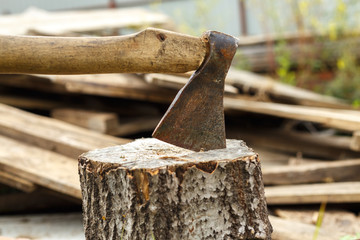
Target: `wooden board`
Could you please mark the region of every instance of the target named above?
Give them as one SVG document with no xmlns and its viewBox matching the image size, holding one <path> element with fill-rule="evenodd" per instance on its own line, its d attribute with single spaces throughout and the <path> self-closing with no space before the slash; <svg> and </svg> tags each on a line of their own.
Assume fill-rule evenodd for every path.
<svg viewBox="0 0 360 240">
<path fill-rule="evenodd" d="M 288 220 L 273 216 L 269 216 L 272 225 L 274 229 L 272 236 L 272 240 L 308 240 L 313 239 L 314 234 L 316 227 L 312 225 L 294 221 Z M 317 240 L 338 240 L 345 235 L 344 234 L 335 230 L 330 231 L 328 230 L 321 230 L 320 228 L 320 232 Z"/>
<path fill-rule="evenodd" d="M 302 106 L 298 106 L 266 102 L 258 102 L 232 98 L 228 97 L 224 97 L 224 107 L 228 109 L 245 111 L 292 119 L 315 122 L 323 124 L 327 126 L 347 131 L 355 131 L 360 129 L 360 116 L 358 111 L 332 109 L 315 107 Z"/>
<path fill-rule="evenodd" d="M 348 235 L 354 235 L 360 231 L 360 222 L 354 213 L 345 210 L 337 209 L 325 209 L 325 210 L 321 226 L 322 230 L 330 232 L 335 229 L 339 232 L 343 232 L 343 236 Z M 309 224 L 315 226 L 319 215 L 319 208 L 307 208 L 303 209 L 289 208 L 278 208 L 274 211 L 276 215 L 284 219 Z"/>
<path fill-rule="evenodd" d="M 111 97 L 115 97 L 140 100 L 153 102 L 170 103 L 175 96 L 177 91 L 166 89 L 146 83 L 141 77 L 133 74 L 103 74 L 81 75 L 39 75 L 35 76 L 31 75 L 8 75 L 0 75 L 0 85 L 10 86 L 15 87 L 38 90 L 46 92 L 63 93 L 76 93 Z"/>
<path fill-rule="evenodd" d="M 117 114 L 108 112 L 102 112 L 69 108 L 61 108 L 59 109 L 55 109 L 51 112 L 51 116 L 56 119 L 76 125 L 97 132 L 115 136 L 124 136 L 146 131 L 153 131 L 159 122 L 161 118 L 159 117 L 154 117 L 144 116 L 136 118 L 123 118 L 119 119 Z"/>
<path fill-rule="evenodd" d="M 280 166 L 263 168 L 263 177 L 265 185 L 286 185 L 297 184 L 312 183 L 331 182 L 354 181 L 360 181 L 360 159 L 355 159 L 351 160 L 342 160 L 330 162 L 326 161 L 326 162 L 306 164 L 291 166 Z"/>
<path fill-rule="evenodd" d="M 0 167 L 3 171 L 11 173 L 44 187 L 76 198 L 81 199 L 80 185 L 77 167 L 77 161 L 59 154 L 35 147 L 27 145 L 21 142 L 1 136 L 0 137 Z"/>
<path fill-rule="evenodd" d="M 14 108 L 6 105 L 0 104 L 0 134 L 32 144 L 76 159 L 82 153 L 94 149 L 109 146 L 127 143 L 130 140 L 113 137 L 94 132 L 54 119 L 37 115 Z"/>
<path fill-rule="evenodd" d="M 350 145 L 350 148 L 355 151 L 360 151 L 360 131 L 355 131 L 353 134 Z"/>
<path fill-rule="evenodd" d="M 236 126 L 231 129 L 232 130 L 227 132 L 227 137 L 229 138 L 244 139 L 252 148 L 261 147 L 266 148 L 285 153 L 291 154 L 294 156 L 300 154 L 304 156 L 331 160 L 332 159 L 342 159 L 359 158 L 360 156 L 359 152 L 354 151 L 350 149 L 351 138 L 347 136 L 339 136 L 311 133 L 293 131 L 280 128 L 273 129 L 257 127 L 255 126 L 251 127 L 247 126 L 247 127 Z"/>
<path fill-rule="evenodd" d="M 182 88 L 188 81 L 190 76 L 181 76 L 155 73 L 145 74 L 144 78 L 148 83 L 159 86 L 178 90 Z M 229 84 L 225 84 L 224 88 L 225 94 L 236 94 L 238 93 L 238 89 L 233 86 Z"/>
<path fill-rule="evenodd" d="M 77 198 L 77 202 L 72 201 L 74 200 L 69 201 L 63 196 L 68 196 L 58 194 L 56 196 L 49 192 L 49 190 L 45 188 L 39 187 L 34 191 L 30 193 L 16 192 L 17 193 L 0 194 L 0 211 L 2 215 L 7 214 L 22 214 L 32 212 L 45 212 L 43 211 L 51 212 L 56 211 L 81 211 L 81 200 Z"/>
<path fill-rule="evenodd" d="M 161 25 L 165 25 L 169 26 L 170 19 L 164 14 L 157 12 L 151 12 L 147 10 L 139 8 L 105 9 L 74 11 L 62 11 L 48 12 L 44 10 L 34 8 L 30 8 L 25 12 L 20 14 L 6 15 L 0 16 L 0 34 L 23 35 L 31 32 L 33 33 L 49 35 L 66 35 L 70 33 L 85 33 L 98 31 L 102 31 L 108 29 L 119 29 L 129 27 L 133 27 L 142 28 L 148 26 Z"/>
<path fill-rule="evenodd" d="M 58 107 L 64 106 L 64 103 L 59 102 L 48 99 L 40 99 L 33 97 L 23 96 L 16 94 L 5 94 L 1 93 L 0 98 L 0 103 L 1 103 L 15 107 L 26 109 L 47 110 Z"/>
<path fill-rule="evenodd" d="M 0 226 L 1 236 L 15 238 L 10 240 L 20 239 L 55 240 L 66 239 L 77 240 L 81 240 L 85 239 L 84 232 L 82 224 L 82 216 L 80 212 L 74 213 L 40 214 L 17 216 L 0 216 Z M 8 240 L 9 239 L 4 238 L 4 240 Z"/>
<path fill-rule="evenodd" d="M 341 182 L 337 183 L 308 184 L 297 185 L 283 186 L 277 186 L 265 187 L 265 194 L 267 201 L 268 205 L 281 204 L 309 204 L 325 202 L 332 203 L 356 203 L 360 202 L 360 182 Z"/>
<path fill-rule="evenodd" d="M 108 134 L 114 131 L 118 124 L 118 118 L 116 114 L 107 112 L 101 112 L 86 110 L 70 108 L 58 108 L 51 111 L 51 117 L 62 121 L 88 129 L 101 133 Z"/>
<path fill-rule="evenodd" d="M 37 188 L 36 184 L 33 183 L 33 182 L 26 179 L 22 178 L 10 173 L 2 171 L 1 166 L 0 168 L 0 183 L 25 192 L 29 193 L 35 191 Z"/>
<path fill-rule="evenodd" d="M 151 132 L 155 129 L 159 122 L 161 118 L 162 117 L 142 117 L 136 119 L 134 118 L 129 120 L 123 121 L 120 119 L 118 126 L 114 130 L 111 134 L 113 135 L 120 136 L 125 136 L 142 132 Z"/>
<path fill-rule="evenodd" d="M 341 100 L 336 98 L 315 93 L 311 91 L 296 87 L 286 84 L 281 83 L 271 78 L 247 71 L 237 70 L 233 68 L 229 70 L 226 80 L 227 83 L 239 88 L 246 94 L 250 92 L 255 92 L 256 96 L 263 100 L 268 99 L 273 99 L 284 102 L 301 105 L 333 108 L 348 109 L 352 107 Z"/>
</svg>

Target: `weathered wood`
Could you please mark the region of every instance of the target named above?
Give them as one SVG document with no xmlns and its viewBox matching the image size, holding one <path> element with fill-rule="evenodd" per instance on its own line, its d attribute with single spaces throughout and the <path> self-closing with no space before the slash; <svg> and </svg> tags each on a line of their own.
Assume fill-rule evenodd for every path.
<svg viewBox="0 0 360 240">
<path fill-rule="evenodd" d="M 53 194 L 49 193 L 48 189 L 42 188 L 41 187 L 30 193 L 25 193 L 21 192 L 4 194 L 0 194 L 0 214 L 22 214 L 30 212 L 39 212 L 59 210 L 68 211 L 81 211 L 81 201 L 79 198 L 77 203 L 74 203 L 74 201 L 70 201 L 63 197 L 67 195 L 55 196 Z"/>
<path fill-rule="evenodd" d="M 336 183 L 330 183 L 308 184 L 285 186 L 273 186 L 265 188 L 265 193 L 267 202 L 269 205 L 280 204 L 305 204 L 326 202 L 331 203 L 356 203 L 360 202 L 360 182 L 340 182 Z"/>
<path fill-rule="evenodd" d="M 110 97 L 117 97 L 155 102 L 170 103 L 176 94 L 176 90 L 165 89 L 147 83 L 140 77 L 133 74 L 109 74 L 103 75 L 99 74 L 85 75 L 35 75 L 12 75 L 0 74 L 0 84 L 2 85 L 28 89 L 40 90 L 41 91 L 59 93 L 77 93 Z"/>
<path fill-rule="evenodd" d="M 317 107 L 324 107 L 333 108 L 348 109 L 352 108 L 342 100 L 333 97 L 321 95 L 311 91 L 285 84 L 279 82 L 274 79 L 250 72 L 247 71 L 237 70 L 233 68 L 229 70 L 226 80 L 227 83 L 237 87 L 241 89 L 243 93 L 254 92 L 260 98 L 264 98 L 265 96 L 269 99 L 273 99 L 287 103 L 291 103 L 301 105 Z M 266 100 L 265 98 L 260 100 Z"/>
<path fill-rule="evenodd" d="M 285 185 L 298 184 L 311 183 L 330 182 L 353 181 L 360 181 L 360 159 L 354 159 L 352 160 L 342 160 L 329 162 L 315 163 L 291 166 L 279 166 L 273 167 L 263 168 L 263 177 L 265 185 Z"/>
<path fill-rule="evenodd" d="M 157 72 L 169 73 L 170 72 L 178 73 L 196 70 L 200 65 L 205 57 L 208 50 L 205 41 L 201 38 L 191 36 L 159 29 L 149 28 L 138 33 L 132 35 L 112 37 L 40 37 L 18 36 L 0 36 L 0 73 L 24 73 L 47 74 L 78 74 L 101 73 L 134 73 Z"/>
<path fill-rule="evenodd" d="M 60 109 L 55 109 L 51 112 L 51 116 L 56 119 L 60 120 L 82 127 L 86 128 L 97 132 L 115 136 L 123 136 L 127 135 L 134 134 L 144 131 L 152 131 L 156 127 L 159 122 L 161 118 L 159 117 L 147 117 L 123 119 L 118 118 L 117 114 L 108 112 L 102 112 L 69 108 L 58 108 Z"/>
<path fill-rule="evenodd" d="M 189 77 L 185 76 L 179 76 L 166 74 L 154 73 L 149 73 L 151 74 L 146 74 L 144 78 L 149 83 L 159 86 L 178 90 L 182 88 L 188 81 L 190 76 L 189 74 Z M 228 84 L 225 84 L 224 88 L 225 94 L 236 94 L 238 93 L 238 89 Z"/>
<path fill-rule="evenodd" d="M 343 130 L 350 131 L 355 131 L 360 129 L 360 116 L 358 111 L 352 110 L 332 109 L 316 107 L 302 106 L 297 106 L 285 104 L 281 104 L 265 102 L 259 102 L 249 101 L 241 99 L 236 99 L 228 97 L 224 97 L 224 107 L 229 109 L 253 112 L 258 113 L 280 117 L 299 120 L 309 121 L 323 124 L 327 126 L 332 127 Z"/>
<path fill-rule="evenodd" d="M 81 197 L 80 186 L 77 171 L 77 164 L 75 160 L 56 153 L 30 146 L 15 140 L 0 136 L 0 167 L 3 171 L 11 173 L 44 187 L 80 199 Z"/>
<path fill-rule="evenodd" d="M 337 232 L 342 233 L 342 236 L 349 235 L 354 235 L 360 231 L 360 222 L 354 213 L 348 211 L 337 209 L 326 209 L 322 221 L 321 228 L 323 231 L 330 232 L 336 229 Z M 286 209 L 282 208 L 278 208 L 274 210 L 276 215 L 282 218 L 287 220 L 300 222 L 308 224 L 316 225 L 317 219 L 319 215 L 319 208 L 308 208 L 302 209 L 290 208 Z"/>
<path fill-rule="evenodd" d="M 37 115 L 14 108 L 6 105 L 0 104 L 0 134 L 32 144 L 76 159 L 81 153 L 97 148 L 122 144 L 129 142 L 130 140 L 112 137 L 91 131 L 54 119 Z"/>
<path fill-rule="evenodd" d="M 61 239 L 82 240 L 84 239 L 84 234 L 83 229 L 81 225 L 81 213 L 65 213 L 61 214 L 39 214 L 20 216 L 0 216 L 0 228 L 1 234 L 8 237 L 13 237 L 17 239 L 3 239 L 6 240 L 28 240 L 32 239 L 45 240 L 57 240 Z M 24 238 L 17 238 L 20 236 L 24 236 Z"/>
<path fill-rule="evenodd" d="M 272 237 L 273 240 L 298 240 L 313 239 L 314 233 L 317 228 L 313 225 L 307 224 L 295 221 L 288 220 L 273 216 L 269 216 L 272 226 L 273 224 L 274 231 Z M 320 231 L 317 240 L 338 240 L 345 235 L 340 232 L 333 229 L 332 231 L 319 229 Z"/>
<path fill-rule="evenodd" d="M 111 133 L 109 134 L 119 136 L 124 136 L 141 132 L 145 132 L 146 131 L 150 132 L 154 130 L 159 122 L 161 118 L 159 117 L 147 117 L 143 118 L 137 119 L 132 119 L 125 121 L 120 120 L 120 121 L 116 129 Z"/>
<path fill-rule="evenodd" d="M 278 129 L 272 129 L 256 127 L 245 127 L 237 126 L 232 128 L 232 130 L 227 132 L 227 137 L 237 139 L 241 138 L 251 146 L 255 148 L 260 147 L 266 148 L 294 155 L 300 153 L 304 156 L 308 156 L 326 159 L 350 159 L 360 157 L 360 153 L 350 149 L 351 138 L 346 136 L 338 136 L 326 135 L 293 131 Z"/>
<path fill-rule="evenodd" d="M 28 193 L 35 191 L 37 188 L 36 184 L 28 180 L 22 178 L 10 173 L 4 172 L 1 170 L 1 166 L 0 168 L 0 183 Z"/>
<path fill-rule="evenodd" d="M 3 15 L 0 16 L 0 34 L 23 35 L 35 32 L 36 34 L 52 35 L 77 34 L 81 33 L 86 34 L 90 32 L 97 33 L 111 29 L 119 29 L 131 27 L 134 28 L 144 28 L 150 26 L 169 26 L 170 18 L 164 14 L 157 12 L 152 12 L 142 8 L 93 9 L 89 10 L 67 11 L 52 11 L 50 12 L 32 7 L 24 12 L 19 14 Z"/>
<path fill-rule="evenodd" d="M 15 107 L 26 109 L 46 110 L 53 109 L 51 108 L 63 107 L 64 105 L 63 103 L 50 100 L 51 99 L 40 99 L 33 97 L 25 96 L 14 94 L 9 94 L 5 93 L 5 94 L 1 93 L 0 98 L 0 103 L 1 103 Z"/>
<path fill-rule="evenodd" d="M 51 117 L 66 122 L 88 129 L 101 133 L 108 134 L 112 132 L 117 128 L 118 124 L 118 118 L 116 114 L 112 113 L 102 112 L 98 112 L 87 110 L 76 109 L 70 108 L 58 108 L 51 111 Z"/>
<path fill-rule="evenodd" d="M 353 134 L 352 138 L 351 139 L 350 148 L 355 151 L 360 151 L 360 131 L 355 131 Z"/>
<path fill-rule="evenodd" d="M 256 154 L 246 147 L 242 141 L 236 140 L 227 141 L 227 149 L 222 149 L 204 152 L 195 152 L 170 145 L 155 139 L 141 139 L 129 144 L 91 151 L 80 156 L 79 161 L 79 169 L 83 199 L 83 209 L 85 232 L 88 239 L 270 239 L 272 229 L 268 220 L 266 203 L 264 199 L 260 165 Z"/>
</svg>

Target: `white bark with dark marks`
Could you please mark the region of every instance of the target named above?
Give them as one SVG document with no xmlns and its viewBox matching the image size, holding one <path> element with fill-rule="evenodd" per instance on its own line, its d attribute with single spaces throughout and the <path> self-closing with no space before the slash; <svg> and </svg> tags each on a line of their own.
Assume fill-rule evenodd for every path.
<svg viewBox="0 0 360 240">
<path fill-rule="evenodd" d="M 83 207 L 84 225 L 87 239 L 151 239 L 177 239 L 271 239 L 272 228 L 268 218 L 268 214 L 265 199 L 259 157 L 240 140 L 227 140 L 227 149 L 221 149 L 204 152 L 195 152 L 174 146 L 155 139 L 141 139 L 125 145 L 95 150 L 81 155 L 79 159 L 79 169 L 83 199 Z"/>
</svg>

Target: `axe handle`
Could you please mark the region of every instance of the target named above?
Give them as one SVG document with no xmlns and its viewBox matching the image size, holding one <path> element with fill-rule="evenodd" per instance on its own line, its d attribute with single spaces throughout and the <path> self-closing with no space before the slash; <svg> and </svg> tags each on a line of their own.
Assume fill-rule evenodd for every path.
<svg viewBox="0 0 360 240">
<path fill-rule="evenodd" d="M 200 38 L 194 37 L 173 32 L 153 28 L 149 28 L 138 33 L 124 36 L 108 37 L 45 37 L 23 36 L 0 36 L 0 73 L 56 74 L 79 74 L 102 73 L 144 73 L 148 72 L 171 73 L 177 73 L 195 70 L 200 66 L 207 53 L 207 44 Z"/>
</svg>

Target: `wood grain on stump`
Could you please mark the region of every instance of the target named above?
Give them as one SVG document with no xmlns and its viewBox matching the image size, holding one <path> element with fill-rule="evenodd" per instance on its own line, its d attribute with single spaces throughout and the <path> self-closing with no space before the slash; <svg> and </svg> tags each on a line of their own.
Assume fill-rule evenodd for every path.
<svg viewBox="0 0 360 240">
<path fill-rule="evenodd" d="M 196 239 L 271 239 L 272 228 L 269 221 L 259 160 L 257 155 L 240 140 L 227 140 L 227 148 L 202 152 L 195 152 L 174 146 L 155 139 L 140 139 L 128 144 L 91 151 L 80 156 L 79 161 L 79 169 L 83 201 L 83 212 L 85 232 L 87 239 Z"/>
</svg>

